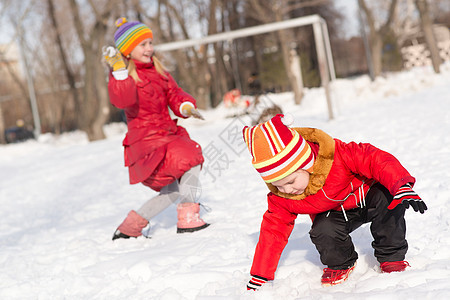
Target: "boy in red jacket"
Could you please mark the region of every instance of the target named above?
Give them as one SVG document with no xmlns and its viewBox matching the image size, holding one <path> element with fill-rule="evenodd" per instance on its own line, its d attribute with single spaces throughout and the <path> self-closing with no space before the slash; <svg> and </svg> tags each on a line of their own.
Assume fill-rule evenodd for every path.
<svg viewBox="0 0 450 300">
<path fill-rule="evenodd" d="M 264 214 L 258 243 L 256 247 L 251 273 L 252 277 L 246 289 L 257 290 L 266 282 L 273 279 L 282 251 L 286 245 L 298 214 L 309 214 L 313 221 L 310 236 L 320 255 L 321 262 L 326 265 L 321 280 L 323 285 L 333 285 L 343 282 L 353 270 L 358 257 L 349 234 L 363 224 L 371 222 L 370 229 L 374 239 L 372 245 L 382 272 L 403 272 L 409 264 L 404 260 L 408 247 L 405 237 L 406 228 L 404 217 L 405 209 L 411 205 L 415 211 L 424 212 L 428 207 L 412 189 L 415 180 L 394 156 L 366 143 L 345 143 L 328 135 L 319 129 L 307 128 L 288 128 L 293 121 L 292 116 L 278 114 L 267 122 L 243 129 L 244 139 L 253 158 L 252 163 L 267 185 L 270 191 L 268 195 L 268 209 Z"/>
</svg>

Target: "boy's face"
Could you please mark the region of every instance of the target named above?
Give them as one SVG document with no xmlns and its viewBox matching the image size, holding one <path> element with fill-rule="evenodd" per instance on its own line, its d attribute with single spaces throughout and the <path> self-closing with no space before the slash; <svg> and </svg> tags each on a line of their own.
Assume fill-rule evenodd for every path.
<svg viewBox="0 0 450 300">
<path fill-rule="evenodd" d="M 272 185 L 276 187 L 279 191 L 285 193 L 298 195 L 303 193 L 308 184 L 310 175 L 309 172 L 302 169 L 299 169 L 286 177 L 280 180 L 272 182 Z"/>
</svg>

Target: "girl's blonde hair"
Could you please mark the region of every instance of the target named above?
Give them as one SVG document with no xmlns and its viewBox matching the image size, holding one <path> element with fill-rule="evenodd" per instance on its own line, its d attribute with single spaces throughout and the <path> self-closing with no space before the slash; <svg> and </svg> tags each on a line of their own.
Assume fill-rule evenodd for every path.
<svg viewBox="0 0 450 300">
<path fill-rule="evenodd" d="M 141 80 L 138 75 L 136 71 L 136 66 L 133 60 L 130 59 L 128 62 L 128 67 L 127 67 L 129 75 L 136 81 L 134 82 L 140 82 Z M 153 56 L 152 59 L 153 59 L 153 63 L 157 72 L 164 77 L 166 77 L 166 73 L 167 69 L 166 68 L 159 59 L 155 56 Z"/>
</svg>

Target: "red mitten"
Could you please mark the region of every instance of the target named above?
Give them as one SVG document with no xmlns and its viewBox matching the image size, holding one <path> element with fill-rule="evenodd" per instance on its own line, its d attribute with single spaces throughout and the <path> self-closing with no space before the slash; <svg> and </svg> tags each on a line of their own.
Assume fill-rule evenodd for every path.
<svg viewBox="0 0 450 300">
<path fill-rule="evenodd" d="M 419 211 L 423 214 L 427 207 L 423 200 L 418 196 L 416 192 L 413 191 L 411 186 L 409 183 L 400 187 L 396 194 L 394 196 L 392 201 L 388 207 L 388 209 L 392 210 L 400 204 L 404 205 L 406 209 L 411 205 L 416 212 Z"/>
</svg>

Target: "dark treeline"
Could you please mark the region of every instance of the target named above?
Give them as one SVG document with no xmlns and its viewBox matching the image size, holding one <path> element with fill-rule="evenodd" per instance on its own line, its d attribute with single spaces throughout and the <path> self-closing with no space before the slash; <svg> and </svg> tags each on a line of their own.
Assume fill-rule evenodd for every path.
<svg viewBox="0 0 450 300">
<path fill-rule="evenodd" d="M 114 45 L 113 35 L 115 30 L 114 21 L 122 16 L 145 23 L 154 31 L 154 45 L 193 38 L 315 14 L 321 16 L 327 23 L 337 78 L 368 73 L 368 66 L 372 64 L 375 77 L 386 71 L 397 71 L 403 68 L 400 48 L 409 33 L 405 29 L 406 21 L 416 24 L 428 45 L 436 42 L 428 34 L 431 24 L 449 22 L 449 8 L 444 1 L 415 0 L 413 11 L 420 12 L 420 20 L 399 13 L 406 10 L 401 5 L 412 5 L 410 1 L 395 0 L 377 1 L 375 5 L 366 0 L 357 0 L 372 54 L 370 64 L 367 60 L 363 40 L 360 35 L 350 38 L 346 32 L 348 28 L 341 8 L 333 0 L 230 0 L 226 1 L 212 0 L 62 0 L 20 1 L 3 0 L 0 6 L 0 18 L 14 29 L 14 43 L 22 37 L 22 43 L 10 44 L 0 48 L 1 67 L 0 74 L 0 143 L 5 141 L 3 133 L 5 129 L 14 125 L 18 119 L 23 119 L 25 124 L 33 125 L 26 75 L 17 66 L 22 59 L 17 48 L 22 47 L 28 62 L 28 71 L 32 76 L 43 132 L 59 133 L 78 129 L 86 131 L 90 140 L 104 139 L 103 124 L 120 120 L 120 111 L 111 106 L 108 99 L 107 86 L 108 70 L 102 61 L 101 48 L 105 45 Z M 248 78 L 257 73 L 263 91 L 283 92 L 292 90 L 294 80 L 289 67 L 290 51 L 294 50 L 299 55 L 304 87 L 316 87 L 321 85 L 312 26 L 304 26 L 265 34 L 166 52 L 157 54 L 183 88 L 197 98 L 200 109 L 214 107 L 220 103 L 224 94 L 234 88 L 240 88 L 243 94 L 249 94 Z M 360 32 L 362 27 L 352 31 Z M 439 60 L 436 67 L 439 72 Z M 12 51 L 14 55 L 6 56 Z"/>
</svg>

